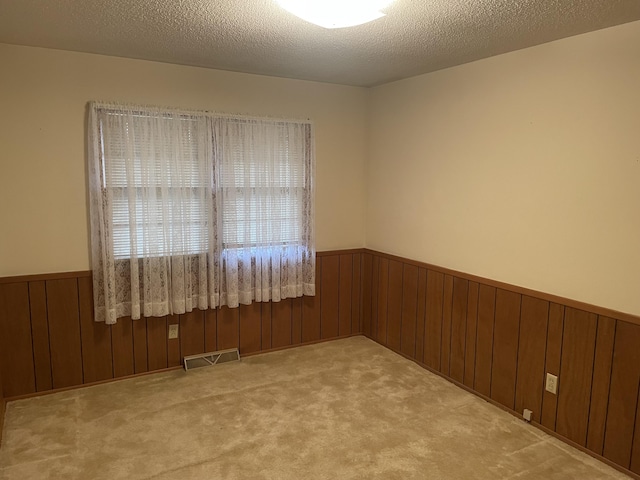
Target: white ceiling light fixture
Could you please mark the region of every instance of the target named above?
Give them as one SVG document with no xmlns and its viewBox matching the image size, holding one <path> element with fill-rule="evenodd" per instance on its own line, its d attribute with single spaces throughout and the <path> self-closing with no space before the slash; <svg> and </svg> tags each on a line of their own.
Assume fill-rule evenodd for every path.
<svg viewBox="0 0 640 480">
<path fill-rule="evenodd" d="M 291 13 L 306 21 L 328 29 L 332 29 L 350 27 L 370 22 L 386 16 L 381 10 L 391 4 L 394 0 L 277 0 L 280 6 Z"/>
</svg>

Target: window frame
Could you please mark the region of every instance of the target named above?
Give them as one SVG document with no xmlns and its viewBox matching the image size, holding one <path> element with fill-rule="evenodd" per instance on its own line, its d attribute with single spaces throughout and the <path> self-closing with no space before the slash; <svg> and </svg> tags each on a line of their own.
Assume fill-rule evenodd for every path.
<svg viewBox="0 0 640 480">
<path fill-rule="evenodd" d="M 268 118 L 233 116 L 228 116 L 213 114 L 215 118 L 231 119 L 235 121 L 246 122 L 257 120 L 262 121 L 272 121 L 276 124 L 290 122 L 305 125 L 304 149 L 305 147 L 303 167 L 305 171 L 303 177 L 303 185 L 298 187 L 260 187 L 274 189 L 301 189 L 303 198 L 308 198 L 313 202 L 314 161 L 311 157 L 313 150 L 313 126 L 311 121 L 274 119 Z M 262 249 L 294 247 L 298 246 L 305 247 L 313 244 L 313 239 L 305 239 L 302 231 L 289 241 L 265 241 L 241 242 L 233 244 L 224 240 L 225 225 L 224 212 L 218 212 L 218 219 L 218 235 L 222 236 L 222 253 L 229 251 L 258 251 Z M 114 190 L 118 189 L 127 190 L 134 189 L 138 191 L 154 187 L 150 185 L 132 186 L 108 186 L 105 172 L 107 160 L 105 152 L 105 138 L 102 126 L 102 119 L 98 119 L 98 140 L 100 152 L 102 175 L 102 188 Z M 180 251 L 165 250 L 159 253 L 150 254 L 138 253 L 138 258 L 157 258 L 206 254 L 211 248 L 211 238 L 207 235 L 204 240 L 193 242 L 200 244 L 200 248 L 192 250 L 187 248 Z M 215 182 L 216 175 L 215 170 L 219 168 L 214 159 L 213 171 L 207 176 L 207 180 L 212 182 L 212 196 L 208 200 L 215 205 L 217 201 L 216 196 L 224 194 L 224 189 L 231 188 L 241 191 L 246 191 L 257 187 L 226 187 L 222 181 Z M 129 222 L 128 243 L 127 253 L 118 253 L 114 240 L 111 246 L 113 250 L 114 259 L 120 261 L 130 261 L 132 257 L 131 221 Z M 173 112 L 169 110 L 156 114 L 146 111 L 141 106 L 139 116 L 148 118 L 168 116 Z M 292 220 L 296 220 L 294 229 L 305 230 L 299 227 L 305 222 L 304 204 L 299 205 L 300 215 Z M 191 118 L 196 114 L 211 115 L 210 112 L 183 113 L 184 119 Z M 208 187 L 187 187 L 177 186 L 168 188 L 179 190 L 189 190 Z M 117 111 L 106 108 L 102 108 L 103 113 L 119 115 Z M 115 233 L 116 221 L 112 213 L 111 224 Z M 208 224 L 201 229 L 208 233 Z M 120 222 L 119 229 L 127 224 Z M 150 222 L 141 221 L 145 225 L 150 225 Z M 307 161 L 310 165 L 307 172 Z M 184 220 L 178 222 L 183 224 Z"/>
</svg>

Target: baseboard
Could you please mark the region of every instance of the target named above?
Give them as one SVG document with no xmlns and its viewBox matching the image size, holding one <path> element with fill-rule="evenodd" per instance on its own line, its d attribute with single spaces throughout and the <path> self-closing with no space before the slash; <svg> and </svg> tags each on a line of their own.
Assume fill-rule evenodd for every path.
<svg viewBox="0 0 640 480">
<path fill-rule="evenodd" d="M 2 414 L 0 417 L 0 427 L 4 417 L 5 403 L 50 395 L 67 391 L 87 388 L 137 378 L 179 370 L 183 370 L 183 366 L 176 366 L 167 368 L 135 374 L 78 385 L 38 392 L 15 396 L 7 398 L 1 403 L 0 408 Z M 268 349 L 241 355 L 241 359 L 244 358 L 282 351 L 300 347 L 313 345 L 358 336 L 364 336 L 361 332 L 330 338 L 317 340 L 294 345 L 290 345 Z M 1 428 L 0 430 L 0 441 L 1 439 Z"/>
</svg>

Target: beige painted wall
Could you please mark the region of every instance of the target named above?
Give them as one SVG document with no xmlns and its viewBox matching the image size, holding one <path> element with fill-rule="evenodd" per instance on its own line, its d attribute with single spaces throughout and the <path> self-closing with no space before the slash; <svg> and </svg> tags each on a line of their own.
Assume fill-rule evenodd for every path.
<svg viewBox="0 0 640 480">
<path fill-rule="evenodd" d="M 365 89 L 103 56 L 0 44 L 0 222 L 0 276 L 80 270 L 89 269 L 85 145 L 85 108 L 87 101 L 94 99 L 214 110 L 222 112 L 303 118 L 310 118 L 315 122 L 317 163 L 316 182 L 316 245 L 318 250 L 358 247 L 364 246 L 365 192 L 365 122 L 367 93 Z"/>
<path fill-rule="evenodd" d="M 367 192 L 367 247 L 629 313 L 640 314 L 640 21 L 377 87 L 372 91 Z"/>
<path fill-rule="evenodd" d="M 315 121 L 317 136 L 317 249 L 367 247 L 631 313 L 640 314 L 640 58 L 640 21 L 377 87 L 371 90 L 102 56 L 0 44 L 0 272 L 1 276 L 89 269 L 85 155 L 85 104 L 90 98 L 264 115 L 310 117 Z"/>
</svg>

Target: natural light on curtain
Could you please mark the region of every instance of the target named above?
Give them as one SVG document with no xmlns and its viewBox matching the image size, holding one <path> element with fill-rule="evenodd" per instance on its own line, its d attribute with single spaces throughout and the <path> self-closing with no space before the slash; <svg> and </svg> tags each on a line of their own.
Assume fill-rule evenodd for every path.
<svg viewBox="0 0 640 480">
<path fill-rule="evenodd" d="M 225 116 L 204 112 L 92 103 L 89 107 L 89 154 L 92 261 L 96 320 L 114 324 L 119 317 L 161 316 L 226 305 L 231 306 L 315 294 L 315 256 L 313 218 L 314 174 L 312 125 L 307 121 Z"/>
</svg>

